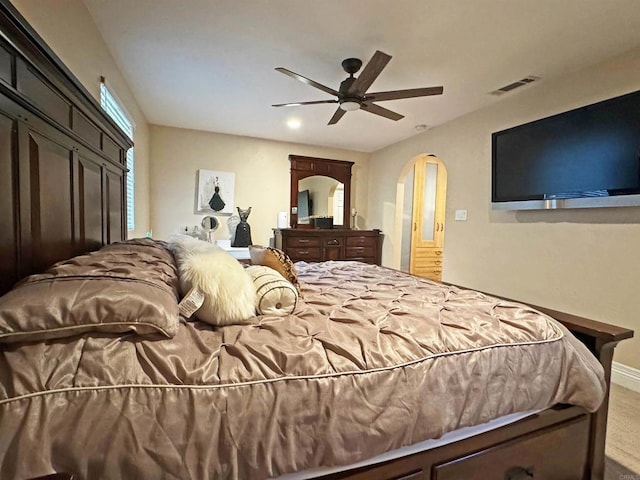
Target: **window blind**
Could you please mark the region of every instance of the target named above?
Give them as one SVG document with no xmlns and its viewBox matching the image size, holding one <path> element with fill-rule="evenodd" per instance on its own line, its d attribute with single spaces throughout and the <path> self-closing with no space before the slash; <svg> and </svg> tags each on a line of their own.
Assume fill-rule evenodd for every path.
<svg viewBox="0 0 640 480">
<path fill-rule="evenodd" d="M 134 134 L 134 128 L 132 123 L 117 99 L 111 92 L 103 80 L 100 86 L 100 97 L 101 105 L 104 110 L 125 133 L 133 140 Z M 135 228 L 134 188 L 135 184 L 134 165 L 134 149 L 130 148 L 127 152 L 126 159 L 126 165 L 128 170 L 127 177 L 126 191 L 127 203 L 127 229 L 130 231 Z"/>
</svg>

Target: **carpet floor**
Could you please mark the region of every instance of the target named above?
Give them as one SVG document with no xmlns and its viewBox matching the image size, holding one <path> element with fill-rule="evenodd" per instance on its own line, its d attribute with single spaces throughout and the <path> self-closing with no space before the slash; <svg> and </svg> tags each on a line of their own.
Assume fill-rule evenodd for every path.
<svg viewBox="0 0 640 480">
<path fill-rule="evenodd" d="M 605 471 L 605 480 L 640 480 L 640 393 L 628 389 L 612 383 L 611 389 L 607 433 L 606 447 L 607 461 Z"/>
</svg>

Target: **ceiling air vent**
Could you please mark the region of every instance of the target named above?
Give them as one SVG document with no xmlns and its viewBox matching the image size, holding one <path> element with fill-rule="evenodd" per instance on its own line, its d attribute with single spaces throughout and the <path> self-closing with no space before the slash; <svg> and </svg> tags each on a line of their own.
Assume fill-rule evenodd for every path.
<svg viewBox="0 0 640 480">
<path fill-rule="evenodd" d="M 494 91 L 490 92 L 491 95 L 501 95 L 508 92 L 536 81 L 540 79 L 539 77 L 535 76 L 527 76 L 527 77 L 502 87 Z"/>
</svg>

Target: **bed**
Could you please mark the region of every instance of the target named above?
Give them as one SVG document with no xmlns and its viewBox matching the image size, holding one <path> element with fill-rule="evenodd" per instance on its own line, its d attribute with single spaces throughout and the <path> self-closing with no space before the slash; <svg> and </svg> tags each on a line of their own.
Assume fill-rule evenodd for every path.
<svg viewBox="0 0 640 480">
<path fill-rule="evenodd" d="M 112 243 L 97 251 L 60 262 L 44 273 L 32 275 L 0 299 L 0 372 L 0 475 L 4 478 L 32 478 L 55 472 L 71 472 L 78 478 L 209 478 L 254 480 L 296 474 L 298 478 L 351 475 L 351 465 L 459 430 L 516 414 L 519 421 L 486 433 L 490 434 L 543 421 L 550 412 L 561 421 L 525 434 L 516 443 L 500 442 L 497 450 L 552 444 L 563 455 L 554 462 L 550 451 L 525 463 L 504 452 L 498 455 L 512 469 L 535 472 L 545 478 L 562 473 L 580 479 L 589 471 L 590 425 L 608 390 L 604 368 L 580 341 L 559 323 L 527 306 L 360 262 L 296 263 L 301 293 L 292 315 L 258 315 L 241 324 L 214 326 L 179 315 L 179 270 L 167 243 L 147 238 Z M 426 468 L 409 468 L 418 478 L 460 478 L 459 455 Z M 423 452 L 430 455 L 459 446 L 459 442 Z M 382 464 L 382 469 L 407 459 L 401 457 Z M 575 457 L 566 458 L 565 448 L 575 450 Z M 364 468 L 379 470 L 377 462 Z"/>
<path fill-rule="evenodd" d="M 602 478 L 611 362 L 615 345 L 634 333 L 608 324 L 419 279 L 388 269 L 351 262 L 296 265 L 302 289 L 292 317 L 255 317 L 251 325 L 211 327 L 178 315 L 179 288 L 173 256 L 164 243 L 150 239 L 125 241 L 125 152 L 132 144 L 7 0 L 0 0 L 0 138 L 0 295 L 11 291 L 14 284 L 27 278 L 35 290 L 16 300 L 15 324 L 0 345 L 0 478 L 25 478 L 56 474 L 79 478 L 312 478 L 339 479 Z M 55 288 L 46 308 L 37 313 L 31 307 L 45 303 L 53 274 L 43 273 L 57 261 L 59 273 L 84 268 L 84 273 L 64 276 L 63 296 Z M 115 288 L 99 308 L 81 308 Z M 36 328 L 24 335 L 22 320 L 29 319 Z M 449 443 L 424 445 L 422 441 L 453 438 Z M 492 428 L 454 436 L 489 423 Z M 475 303 L 480 315 L 463 309 Z M 524 353 L 520 360 L 510 356 L 515 349 Z M 88 278 L 102 277 L 98 288 Z M 423 309 L 436 314 L 428 322 Z"/>
</svg>

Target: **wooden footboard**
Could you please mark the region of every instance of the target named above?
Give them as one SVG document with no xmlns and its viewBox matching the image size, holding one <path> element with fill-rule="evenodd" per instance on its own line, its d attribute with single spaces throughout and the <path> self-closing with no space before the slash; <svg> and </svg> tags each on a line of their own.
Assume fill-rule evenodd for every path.
<svg viewBox="0 0 640 480">
<path fill-rule="evenodd" d="M 564 325 L 579 339 L 584 343 L 600 362 L 604 368 L 607 391 L 602 404 L 598 410 L 591 415 L 590 441 L 589 456 L 589 474 L 584 478 L 599 479 L 604 478 L 605 443 L 613 356 L 615 348 L 620 341 L 633 337 L 635 333 L 631 330 L 541 307 L 533 306 L 537 309 L 558 320 Z"/>
<path fill-rule="evenodd" d="M 380 464 L 321 477 L 324 480 L 348 479 L 353 480 L 484 480 L 491 479 L 520 480 L 537 478 L 548 480 L 560 479 L 602 480 L 604 476 L 605 443 L 612 361 L 614 349 L 618 342 L 634 336 L 631 330 L 540 307 L 533 306 L 562 323 L 591 350 L 604 367 L 607 386 L 607 393 L 601 407 L 594 413 L 589 413 L 581 407 L 564 405 L 558 405 L 510 425 L 441 447 Z"/>
</svg>

